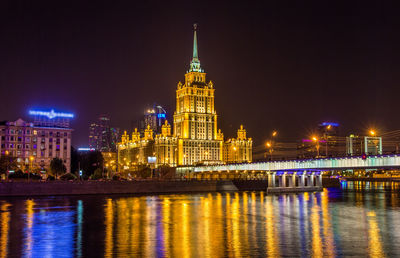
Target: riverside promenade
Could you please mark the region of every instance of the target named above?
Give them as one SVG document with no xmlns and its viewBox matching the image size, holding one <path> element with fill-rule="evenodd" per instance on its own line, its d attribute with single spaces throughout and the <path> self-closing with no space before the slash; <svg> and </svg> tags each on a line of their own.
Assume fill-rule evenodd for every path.
<svg viewBox="0 0 400 258">
<path fill-rule="evenodd" d="M 139 181 L 49 181 L 45 182 L 37 181 L 33 181 L 29 182 L 25 181 L 3 182 L 0 183 L 0 197 L 19 196 L 40 196 L 63 195 L 83 195 L 106 194 L 149 194 L 207 192 L 234 191 L 266 191 L 270 193 L 279 193 L 313 191 L 321 191 L 321 187 L 284 188 L 278 187 L 272 191 L 268 191 L 268 184 L 266 180 L 143 180 Z M 329 187 L 338 185 L 335 180 L 327 179 L 328 181 L 324 180 L 323 184 Z"/>
</svg>

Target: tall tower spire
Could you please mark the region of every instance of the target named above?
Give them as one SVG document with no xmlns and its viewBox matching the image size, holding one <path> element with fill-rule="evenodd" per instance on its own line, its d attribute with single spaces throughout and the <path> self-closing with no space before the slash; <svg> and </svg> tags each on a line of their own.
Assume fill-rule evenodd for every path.
<svg viewBox="0 0 400 258">
<path fill-rule="evenodd" d="M 198 53 L 197 36 L 197 24 L 195 24 L 193 25 L 194 31 L 193 49 L 193 56 L 191 61 L 190 66 L 189 72 L 205 72 L 201 69 L 200 65 L 200 62 L 198 57 Z"/>
<path fill-rule="evenodd" d="M 197 59 L 198 61 L 198 54 L 197 39 L 197 24 L 193 24 L 194 32 L 193 48 L 193 59 Z"/>
</svg>

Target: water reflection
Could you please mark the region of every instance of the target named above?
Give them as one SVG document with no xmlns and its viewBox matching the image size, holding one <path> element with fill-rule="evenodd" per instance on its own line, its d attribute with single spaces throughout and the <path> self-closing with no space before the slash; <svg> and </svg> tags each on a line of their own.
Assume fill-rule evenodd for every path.
<svg viewBox="0 0 400 258">
<path fill-rule="evenodd" d="M 0 200 L 1 221 L 0 226 L 0 257 L 15 256 L 34 257 L 39 256 L 60 257 L 113 256 L 150 257 L 242 257 L 254 256 L 261 257 L 299 256 L 308 257 L 363 256 L 380 257 L 400 255 L 400 214 L 398 185 L 392 191 L 388 191 L 384 184 L 355 184 L 347 184 L 344 192 L 337 189 L 326 189 L 322 192 L 284 195 L 267 195 L 263 192 L 236 192 L 196 194 L 190 195 L 181 194 L 173 195 L 117 197 L 70 197 Z"/>
<path fill-rule="evenodd" d="M 8 239 L 9 229 L 10 215 L 9 208 L 10 204 L 6 202 L 2 202 L 0 207 L 1 211 L 1 228 L 0 247 L 0 258 L 7 257 L 8 253 Z"/>
<path fill-rule="evenodd" d="M 369 228 L 368 231 L 369 245 L 369 249 L 368 247 L 370 257 L 385 257 L 385 255 L 382 248 L 382 244 L 380 235 L 380 231 L 376 219 L 376 214 L 373 210 L 367 213 L 368 219 L 368 224 Z"/>
</svg>

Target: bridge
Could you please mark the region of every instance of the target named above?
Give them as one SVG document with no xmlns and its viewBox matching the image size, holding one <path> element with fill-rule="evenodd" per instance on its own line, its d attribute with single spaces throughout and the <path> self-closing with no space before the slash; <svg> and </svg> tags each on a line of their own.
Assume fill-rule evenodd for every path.
<svg viewBox="0 0 400 258">
<path fill-rule="evenodd" d="M 310 159 L 296 160 L 272 161 L 248 163 L 201 166 L 189 167 L 177 167 L 177 173 L 187 175 L 191 178 L 204 179 L 243 179 L 250 178 L 263 179 L 267 180 L 269 190 L 275 189 L 277 191 L 299 189 L 307 191 L 311 189 L 313 190 L 322 188 L 322 171 L 339 171 L 351 169 L 393 169 L 400 168 L 400 155 L 377 155 L 364 157 L 360 156 Z"/>
</svg>

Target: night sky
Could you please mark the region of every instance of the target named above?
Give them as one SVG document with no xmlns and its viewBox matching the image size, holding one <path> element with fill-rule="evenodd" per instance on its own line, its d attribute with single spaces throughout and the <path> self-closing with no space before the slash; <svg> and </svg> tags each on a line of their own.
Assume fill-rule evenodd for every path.
<svg viewBox="0 0 400 258">
<path fill-rule="evenodd" d="M 227 137 L 236 136 L 236 130 L 242 122 L 257 146 L 265 140 L 274 128 L 282 139 L 306 138 L 318 123 L 327 120 L 340 123 L 342 135 L 349 132 L 363 133 L 371 126 L 382 132 L 400 129 L 399 109 L 400 79 L 400 27 L 398 7 L 383 1 L 303 1 L 272 1 L 261 4 L 244 1 L 240 3 L 207 1 L 185 2 L 173 4 L 168 1 L 35 1 L 0 1 L 0 81 L 1 97 L 0 120 L 29 119 L 27 112 L 30 107 L 48 108 L 75 113 L 73 143 L 76 147 L 88 145 L 88 124 L 102 114 L 110 114 L 113 126 L 130 130 L 132 122 L 139 119 L 145 108 L 155 103 L 165 106 L 171 119 L 175 106 L 175 92 L 178 81 L 183 81 L 191 59 L 193 35 L 192 23 L 198 23 L 199 57 L 208 79 L 213 81 L 216 89 L 216 109 L 219 116 L 219 126 Z"/>
</svg>

